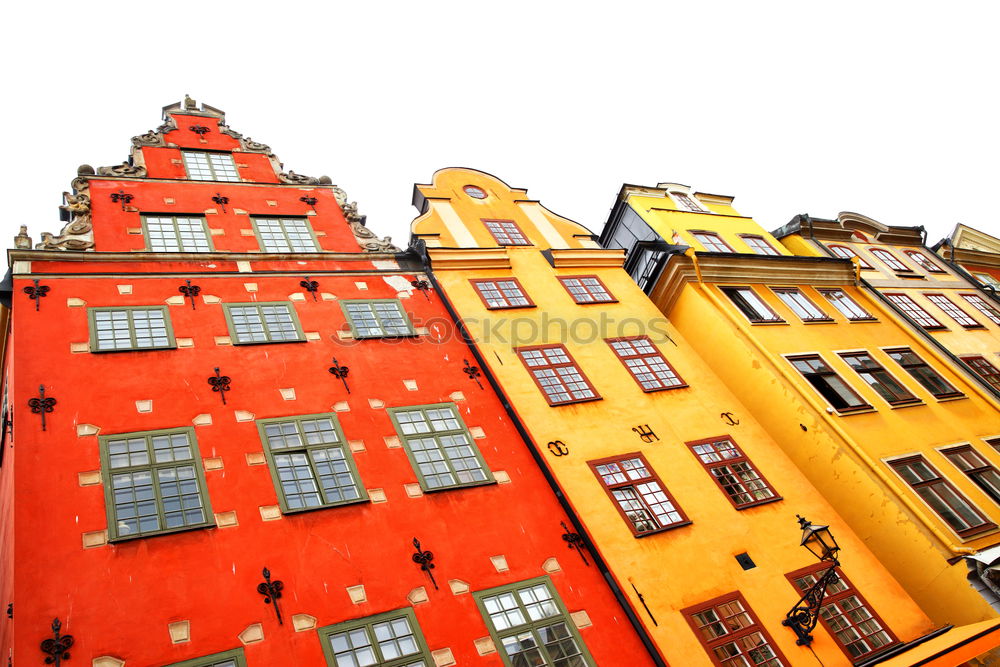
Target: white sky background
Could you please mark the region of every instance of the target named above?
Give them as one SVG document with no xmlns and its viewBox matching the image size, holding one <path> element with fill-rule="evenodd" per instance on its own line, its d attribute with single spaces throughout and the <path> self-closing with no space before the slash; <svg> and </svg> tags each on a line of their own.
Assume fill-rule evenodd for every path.
<svg viewBox="0 0 1000 667">
<path fill-rule="evenodd" d="M 558 212 L 599 232 L 622 183 L 680 182 L 706 192 L 735 195 L 737 209 L 772 230 L 802 211 L 824 218 L 849 209 L 893 225 L 925 225 L 933 244 L 960 221 L 998 236 L 1000 223 L 989 202 L 996 191 L 1000 150 L 997 96 L 1000 5 L 994 2 L 661 2 L 492 2 L 399 3 L 268 2 L 32 2 L 6 8 L 0 48 L 4 89 L 1 237 L 6 247 L 22 223 L 37 243 L 41 231 L 59 232 L 57 207 L 79 164 L 114 165 L 127 158 L 130 137 L 160 124 L 160 107 L 190 96 L 226 111 L 230 127 L 271 146 L 289 170 L 316 176 L 327 174 L 357 201 L 372 230 L 404 247 L 415 211 L 410 204 L 413 182 L 427 183 L 438 167 L 469 166 L 492 173 Z"/>
</svg>

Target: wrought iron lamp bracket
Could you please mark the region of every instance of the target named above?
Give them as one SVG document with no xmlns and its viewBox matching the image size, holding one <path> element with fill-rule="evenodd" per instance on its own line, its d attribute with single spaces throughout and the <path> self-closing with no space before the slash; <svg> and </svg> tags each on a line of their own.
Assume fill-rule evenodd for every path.
<svg viewBox="0 0 1000 667">
<path fill-rule="evenodd" d="M 839 580 L 836 569 L 840 564 L 835 558 L 830 562 L 830 566 L 823 574 L 802 596 L 799 600 L 786 614 L 786 618 L 782 621 L 782 625 L 791 628 L 797 637 L 796 644 L 800 646 L 809 646 L 813 640 L 812 632 L 818 623 L 820 612 L 828 587 Z"/>
</svg>

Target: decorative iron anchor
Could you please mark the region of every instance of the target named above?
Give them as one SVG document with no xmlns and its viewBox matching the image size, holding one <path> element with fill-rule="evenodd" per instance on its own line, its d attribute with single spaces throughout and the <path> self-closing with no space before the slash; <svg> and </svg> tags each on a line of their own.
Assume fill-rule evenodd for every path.
<svg viewBox="0 0 1000 667">
<path fill-rule="evenodd" d="M 411 285 L 416 289 L 422 292 L 425 297 L 428 301 L 430 300 L 428 294 L 430 287 L 428 280 L 416 279 L 411 281 Z"/>
<path fill-rule="evenodd" d="M 29 299 L 35 300 L 36 304 L 36 311 L 40 310 L 40 299 L 46 296 L 50 290 L 50 286 L 40 285 L 38 279 L 33 279 L 34 286 L 26 286 L 22 289 L 28 296 Z"/>
<path fill-rule="evenodd" d="M 484 389 L 479 379 L 482 374 L 478 366 L 470 365 L 467 359 L 463 359 L 464 365 L 463 372 L 468 375 L 468 377 L 476 382 L 480 389 Z"/>
<path fill-rule="evenodd" d="M 224 406 L 227 403 L 225 393 L 231 390 L 230 384 L 232 379 L 228 376 L 220 375 L 220 370 L 219 366 L 214 368 L 215 375 L 209 377 L 207 381 L 212 387 L 212 391 L 220 393 Z"/>
<path fill-rule="evenodd" d="M 315 206 L 318 201 L 318 199 L 314 197 L 308 196 L 303 196 L 298 199 L 303 202 L 311 208 L 314 212 L 316 211 Z"/>
<path fill-rule="evenodd" d="M 53 412 L 54 405 L 58 402 L 52 397 L 45 397 L 45 392 L 44 385 L 39 385 L 39 397 L 29 399 L 28 404 L 32 413 L 41 415 L 42 430 L 46 431 L 46 423 L 45 414 Z"/>
<path fill-rule="evenodd" d="M 319 283 L 314 280 L 310 280 L 309 276 L 305 276 L 304 280 L 300 281 L 299 285 L 303 288 L 308 292 L 312 294 L 314 301 L 317 301 L 317 294 Z"/>
<path fill-rule="evenodd" d="M 268 568 L 264 567 L 262 571 L 264 579 L 257 587 L 257 592 L 264 596 L 264 600 L 265 604 L 272 604 L 274 608 L 279 624 L 284 625 L 278 600 L 282 597 L 283 582 L 279 580 L 271 581 L 271 574 Z"/>
<path fill-rule="evenodd" d="M 583 550 L 587 547 L 583 537 L 578 533 L 570 531 L 565 522 L 561 522 L 561 524 L 564 529 L 564 533 L 561 537 L 567 544 L 568 548 L 576 550 L 583 560 L 583 561 L 589 568 L 589 564 Z"/>
<path fill-rule="evenodd" d="M 199 295 L 201 289 L 200 286 L 192 285 L 190 280 L 186 280 L 186 285 L 181 286 L 177 289 L 183 295 L 191 300 L 192 309 L 196 309 L 195 297 Z"/>
<path fill-rule="evenodd" d="M 651 443 L 655 441 L 659 441 L 658 437 L 648 424 L 640 425 L 632 428 L 633 432 L 637 433 L 642 441 L 647 443 Z"/>
<path fill-rule="evenodd" d="M 110 198 L 112 202 L 116 203 L 120 202 L 122 211 L 126 211 L 126 207 L 134 199 L 134 195 L 127 193 L 120 189 L 119 192 L 110 194 Z"/>
<path fill-rule="evenodd" d="M 211 198 L 213 202 L 220 206 L 224 214 L 228 212 L 224 206 L 229 203 L 229 198 L 218 193 Z"/>
<path fill-rule="evenodd" d="M 434 556 L 432 552 L 428 550 L 421 550 L 421 544 L 417 538 L 413 538 L 413 543 L 416 552 L 411 557 L 414 562 L 420 565 L 420 569 L 428 575 L 435 589 L 438 590 L 438 586 L 435 579 L 432 571 L 435 566 L 432 561 L 434 560 Z"/>
<path fill-rule="evenodd" d="M 334 365 L 327 370 L 336 377 L 341 380 L 348 394 L 352 393 L 351 392 L 346 379 L 349 373 L 349 368 L 346 366 L 341 366 L 335 356 L 332 361 Z"/>
<path fill-rule="evenodd" d="M 62 660 L 69 660 L 70 656 L 69 649 L 74 645 L 74 639 L 72 635 L 60 635 L 61 623 L 57 617 L 52 621 L 51 628 L 53 632 L 53 637 L 43 640 L 40 645 L 41 651 L 46 654 L 43 664 L 59 666 Z"/>
</svg>

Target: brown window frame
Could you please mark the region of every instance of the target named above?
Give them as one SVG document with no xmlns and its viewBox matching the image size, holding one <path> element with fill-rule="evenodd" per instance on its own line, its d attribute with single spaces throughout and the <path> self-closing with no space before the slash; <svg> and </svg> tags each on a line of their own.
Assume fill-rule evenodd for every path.
<svg viewBox="0 0 1000 667">
<path fill-rule="evenodd" d="M 935 264 L 925 255 L 920 251 L 904 249 L 903 253 L 912 259 L 914 263 L 922 268 L 926 271 L 932 273 L 948 273 L 946 271 Z"/>
<path fill-rule="evenodd" d="M 870 247 L 866 250 L 876 258 L 889 269 L 895 273 L 916 273 L 910 268 L 900 259 L 887 249 L 883 248 L 874 248 Z M 897 264 L 900 268 L 896 268 L 892 265 Z"/>
<path fill-rule="evenodd" d="M 1000 370 L 982 355 L 963 355 L 959 357 L 979 377 L 996 390 L 1000 390 Z M 971 362 L 980 362 L 988 367 L 985 374 Z"/>
<path fill-rule="evenodd" d="M 602 396 L 597 391 L 569 352 L 562 343 L 515 347 L 514 351 L 539 389 L 546 401 L 553 407 L 593 401 L 602 400 Z M 562 401 L 554 401 L 539 380 L 534 371 L 546 368 L 563 368 L 566 367 L 573 367 L 583 382 L 593 394 L 593 396 Z M 530 366 L 522 353 L 532 351 L 559 348 L 567 358 L 568 362 L 556 364 L 547 364 L 543 366 Z M 564 381 L 557 371 L 561 387 L 566 388 Z M 562 393 L 573 394 L 568 389 Z"/>
<path fill-rule="evenodd" d="M 941 399 L 964 396 L 962 392 L 955 387 L 909 347 L 883 349 L 884 353 L 912 377 L 926 390 L 937 399 Z M 953 390 L 939 393 L 933 389 L 921 379 L 922 375 L 910 369 L 925 369 L 939 381 Z M 905 363 L 895 358 L 892 354 L 910 354 L 920 361 Z"/>
<path fill-rule="evenodd" d="M 733 286 L 720 286 L 719 289 L 729 300 L 737 310 L 747 318 L 747 320 L 753 324 L 787 324 L 787 323 L 752 287 L 735 285 Z M 761 304 L 773 317 L 773 319 L 764 319 L 760 317 L 760 312 L 741 294 L 736 294 L 739 301 L 736 300 L 733 293 L 745 290 L 750 292 L 759 300 Z M 746 309 L 742 306 L 741 302 L 748 307 Z"/>
<path fill-rule="evenodd" d="M 923 329 L 928 330 L 945 330 L 948 328 L 935 318 L 909 295 L 904 293 L 890 293 L 888 292 L 883 294 L 892 304 L 905 313 L 912 320 Z M 933 324 L 925 324 L 922 320 L 929 322 L 933 322 Z M 905 303 L 899 303 L 896 300 L 897 298 Z"/>
<path fill-rule="evenodd" d="M 832 288 L 828 289 L 818 289 L 817 291 L 832 304 L 836 310 L 850 322 L 867 322 L 878 321 L 875 317 L 865 309 L 852 297 L 842 288 Z M 859 311 L 866 315 L 863 317 L 853 317 L 837 307 L 837 300 L 849 302 Z M 840 296 L 832 296 L 837 292 Z"/>
<path fill-rule="evenodd" d="M 587 462 L 601 486 L 635 537 L 640 538 L 688 525 L 692 523 L 676 500 L 650 465 L 642 452 L 633 452 L 589 461 Z M 679 520 L 669 524 L 663 524 L 647 501 L 643 493 L 634 488 L 649 481 L 657 484 L 659 492 L 663 494 L 675 513 L 679 515 Z M 647 516 L 659 526 L 655 529 L 640 531 L 619 500 L 613 494 L 615 489 L 629 488 L 633 491 L 634 499 L 640 503 Z M 640 460 L 643 467 L 648 475 L 639 479 L 634 479 L 627 473 L 623 473 L 626 477 L 626 481 L 609 484 L 598 469 L 601 465 L 616 464 L 636 459 Z"/>
<path fill-rule="evenodd" d="M 867 351 L 862 351 L 837 352 L 840 358 L 881 398 L 891 405 L 895 406 L 915 404 L 923 402 L 894 376 Z M 858 367 L 852 364 L 848 358 L 866 357 L 867 361 L 859 361 L 862 367 Z M 894 396 L 894 398 L 889 397 L 876 387 L 883 387 L 886 393 Z M 890 383 L 895 384 L 900 391 L 892 388 Z"/>
<path fill-rule="evenodd" d="M 779 256 L 780 254 L 777 249 L 772 246 L 764 236 L 752 234 L 738 234 L 739 238 L 758 255 L 765 256 Z M 760 247 L 765 248 L 771 252 L 759 252 Z M 760 245 L 759 247 L 752 244 L 747 240 L 752 240 Z"/>
<path fill-rule="evenodd" d="M 844 380 L 825 360 L 820 354 L 803 354 L 784 357 L 793 367 L 817 392 L 821 397 L 829 403 L 831 407 L 839 413 L 845 414 L 872 409 L 871 405 L 866 402 L 854 389 L 851 385 Z M 855 405 L 848 405 L 842 408 L 837 407 L 821 389 L 809 378 L 813 376 L 823 378 L 833 376 L 837 378 L 846 390 L 852 394 L 861 404 Z M 795 365 L 795 361 L 815 361 L 816 359 L 826 367 L 826 371 L 813 371 L 807 374 Z M 833 390 L 835 394 L 840 395 L 831 383 L 825 381 L 828 389 Z"/>
<path fill-rule="evenodd" d="M 676 206 L 681 208 L 675 209 L 690 212 L 698 212 L 700 213 L 709 212 L 707 208 L 698 201 L 690 193 L 671 191 L 667 193 Z"/>
<path fill-rule="evenodd" d="M 969 444 L 964 444 L 938 450 L 947 459 L 988 497 L 996 504 L 1000 506 L 1000 471 L 987 460 Z M 980 478 L 990 472 L 995 479 L 992 483 Z M 979 460 L 973 466 L 968 459 L 974 457 Z M 956 462 L 956 458 L 963 462 L 967 468 Z M 970 453 L 971 457 L 966 458 Z"/>
<path fill-rule="evenodd" d="M 922 295 L 926 298 L 959 325 L 966 329 L 986 328 L 985 326 L 976 320 L 957 305 L 941 293 L 925 293 Z"/>
<path fill-rule="evenodd" d="M 960 293 L 960 296 L 995 324 L 1000 325 L 1000 314 L 995 307 L 978 294 L 964 293 Z"/>
<path fill-rule="evenodd" d="M 798 287 L 770 287 L 771 290 L 787 308 L 793 312 L 802 322 L 832 322 L 833 320 L 828 314 L 815 303 Z M 820 315 L 817 317 L 805 317 L 797 313 L 792 305 L 781 296 L 783 294 L 794 294 L 800 297 Z"/>
<path fill-rule="evenodd" d="M 649 336 L 643 335 L 604 339 L 616 357 L 626 369 L 643 392 L 648 393 L 684 388 L 688 386 L 676 370 L 662 354 Z M 653 352 L 638 352 L 633 344 L 629 346 L 636 353 L 625 357 L 613 344 L 634 341 L 645 341 L 653 348 Z M 628 365 L 627 361 L 641 361 L 645 369 L 644 373 L 653 375 L 658 383 L 663 386 L 648 388 L 644 386 L 643 382 L 637 374 L 636 367 Z M 676 381 L 676 384 L 667 384 L 660 375 L 660 371 L 652 368 L 647 360 L 658 360 L 664 365 Z"/>
<path fill-rule="evenodd" d="M 996 453 L 1000 454 L 1000 437 L 990 437 L 988 438 L 982 438 L 983 441 L 993 449 Z"/>
<path fill-rule="evenodd" d="M 577 305 L 585 305 L 618 303 L 617 299 L 597 275 L 558 275 L 557 280 L 574 301 Z M 600 300 L 594 299 L 590 301 L 584 301 L 578 300 L 577 295 L 573 293 L 565 281 L 568 280 L 578 280 L 581 289 L 589 296 L 596 297 L 589 287 L 582 282 L 583 279 L 591 279 L 597 282 L 599 286 L 609 298 Z"/>
<path fill-rule="evenodd" d="M 785 667 L 791 667 L 792 663 L 789 662 L 752 609 L 740 591 L 735 591 L 680 610 L 715 667 L 723 667 L 723 663 L 713 650 L 727 644 L 758 632 L 764 639 L 778 661 Z M 719 618 L 719 625 L 728 630 L 731 625 L 726 622 L 727 616 L 720 611 L 721 606 L 737 601 L 751 622 L 746 626 L 735 631 L 727 631 L 725 635 L 710 639 L 705 637 L 694 616 L 712 610 Z"/>
<path fill-rule="evenodd" d="M 743 451 L 732 437 L 724 435 L 716 437 L 686 442 L 685 444 L 703 467 L 735 509 L 740 510 L 784 500 L 781 496 L 756 466 Z M 727 489 L 720 476 L 713 471 L 724 467 L 729 468 L 728 475 L 737 477 L 739 485 L 744 489 L 741 493 L 752 495 L 752 491 L 745 486 L 745 480 L 738 476 L 731 468 L 731 464 L 744 463 L 755 474 L 757 479 L 772 493 L 771 497 L 740 503 Z M 698 446 L 709 444 L 713 445 L 723 441 L 728 442 L 739 455 L 728 458 L 722 458 L 718 461 L 706 462 L 700 453 L 695 450 Z"/>
<path fill-rule="evenodd" d="M 502 278 L 480 279 L 470 279 L 470 284 L 483 303 L 487 310 L 499 310 L 536 307 L 536 305 L 527 293 L 518 279 L 514 277 L 506 277 Z M 496 285 L 500 282 L 511 282 L 515 284 L 520 294 L 528 303 L 521 305 L 510 304 L 507 295 Z M 491 284 L 496 291 L 500 293 L 507 305 L 491 305 L 479 286 L 484 284 Z"/>
<path fill-rule="evenodd" d="M 820 607 L 820 622 L 837 645 L 852 662 L 873 656 L 901 642 L 898 638 L 872 606 L 843 573 L 840 567 L 836 567 L 837 580 L 847 588 L 831 593 L 829 586 Z M 890 639 L 890 643 L 853 656 L 846 643 L 842 642 L 837 632 L 822 614 L 822 609 L 828 605 L 837 605 L 838 614 L 848 620 L 848 627 L 861 634 L 857 629 L 859 624 L 839 606 L 842 600 L 854 597 L 871 618 L 861 622 L 873 620 L 881 626 L 880 631 L 885 633 Z M 808 576 L 820 577 L 831 566 L 827 563 L 816 563 L 785 575 L 791 585 L 801 596 L 808 588 L 802 589 L 795 581 Z M 853 644 L 867 639 L 872 633 L 847 644 Z M 845 611 L 849 612 L 860 607 L 855 607 Z"/>
<path fill-rule="evenodd" d="M 997 526 L 945 477 L 935 468 L 931 465 L 923 455 L 919 454 L 886 462 L 902 482 L 911 488 L 926 506 L 951 530 L 963 538 L 995 529 Z M 971 513 L 978 516 L 982 523 L 964 529 L 960 529 L 954 526 L 930 503 L 919 493 L 918 489 L 936 487 L 941 486 L 950 492 L 967 506 Z M 923 480 L 916 482 L 909 481 L 900 472 L 898 466 L 905 466 L 917 462 L 921 463 L 927 470 L 936 475 L 935 479 Z M 954 515 L 965 523 L 970 523 L 960 515 L 950 503 L 941 496 L 940 491 L 933 491 L 938 499 L 951 510 Z"/>
<path fill-rule="evenodd" d="M 507 219 L 486 219 L 484 218 L 480 220 L 483 222 L 485 228 L 491 235 L 496 243 L 502 247 L 522 247 L 534 245 L 517 223 L 513 220 Z M 493 229 L 491 229 L 488 223 L 509 224 L 513 226 L 523 243 L 518 242 L 506 243 L 501 241 L 497 236 Z M 509 230 L 505 230 L 507 236 L 511 236 Z"/>
<path fill-rule="evenodd" d="M 858 258 L 859 262 L 859 267 L 863 270 L 874 270 L 874 267 L 869 263 L 852 248 L 851 247 L 837 244 L 831 244 L 828 247 L 834 255 L 842 259 Z M 849 254 L 846 256 L 838 252 L 836 249 L 840 249 L 844 250 Z"/>
<path fill-rule="evenodd" d="M 715 252 L 713 253 L 726 252 L 733 253 L 736 251 L 716 232 L 704 230 L 691 230 L 690 233 L 699 244 L 702 245 L 706 252 Z M 721 245 L 727 249 L 725 250 L 718 250 L 709 247 L 704 240 L 697 236 L 700 235 L 711 237 Z"/>
</svg>

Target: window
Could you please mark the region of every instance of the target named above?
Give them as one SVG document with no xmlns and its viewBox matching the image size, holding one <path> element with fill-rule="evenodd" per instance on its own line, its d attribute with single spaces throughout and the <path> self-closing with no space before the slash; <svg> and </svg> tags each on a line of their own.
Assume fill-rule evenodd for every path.
<svg viewBox="0 0 1000 667">
<path fill-rule="evenodd" d="M 258 420 L 257 425 L 283 511 L 289 511 L 338 505 L 366 499 L 367 495 L 362 486 L 352 457 L 336 418 L 332 415 L 320 414 L 295 417 Z"/>
<path fill-rule="evenodd" d="M 279 302 L 254 303 L 223 304 L 233 344 L 269 343 L 301 341 L 305 339 L 291 303 Z"/>
<path fill-rule="evenodd" d="M 960 295 L 968 302 L 994 323 L 1000 325 L 1000 313 L 993 306 L 980 296 L 976 294 L 966 294 L 964 293 Z"/>
<path fill-rule="evenodd" d="M 716 667 L 783 667 L 788 664 L 740 593 L 735 592 L 700 605 L 681 610 Z"/>
<path fill-rule="evenodd" d="M 718 234 L 711 232 L 705 232 L 693 231 L 692 234 L 697 241 L 709 252 L 730 253 L 734 252 L 732 248 L 721 239 Z"/>
<path fill-rule="evenodd" d="M 905 265 L 890 252 L 888 250 L 877 248 L 868 248 L 869 252 L 876 257 L 892 270 L 895 272 L 912 272 L 910 268 Z"/>
<path fill-rule="evenodd" d="M 749 248 L 755 253 L 759 255 L 769 255 L 776 256 L 781 254 L 763 237 L 758 235 L 740 235 L 740 237 Z"/>
<path fill-rule="evenodd" d="M 802 320 L 808 322 L 827 321 L 833 321 L 830 317 L 820 309 L 797 288 L 771 288 L 783 303 L 787 306 Z"/>
<path fill-rule="evenodd" d="M 837 310 L 849 320 L 854 321 L 873 321 L 875 318 L 850 297 L 841 289 L 818 290 Z"/>
<path fill-rule="evenodd" d="M 88 313 L 90 333 L 90 350 L 96 352 L 109 351 L 160 349 L 175 348 L 176 344 L 170 325 L 169 315 L 165 306 L 133 307 L 89 308 Z"/>
<path fill-rule="evenodd" d="M 476 603 L 489 629 L 491 637 L 506 667 L 594 667 L 594 663 L 576 628 L 548 577 L 543 577 L 474 593 Z"/>
<path fill-rule="evenodd" d="M 930 294 L 926 293 L 923 295 L 936 305 L 957 323 L 966 328 L 983 328 L 983 326 L 962 310 L 942 294 Z"/>
<path fill-rule="evenodd" d="M 166 667 L 246 667 L 245 659 L 243 649 L 236 649 L 226 652 L 185 661 L 178 663 L 173 663 Z"/>
<path fill-rule="evenodd" d="M 995 527 L 969 503 L 967 499 L 962 495 L 919 455 L 910 458 L 889 462 L 889 464 L 904 481 L 957 533 L 962 536 L 984 531 Z"/>
<path fill-rule="evenodd" d="M 588 462 L 635 536 L 640 536 L 691 523 L 662 485 L 659 479 L 651 469 L 641 453 L 625 455 Z"/>
<path fill-rule="evenodd" d="M 758 296 L 754 290 L 748 287 L 722 287 L 721 290 L 752 323 L 783 323 L 784 321 Z"/>
<path fill-rule="evenodd" d="M 485 190 L 477 186 L 471 185 L 467 185 L 462 189 L 467 195 L 475 199 L 481 200 L 487 198 L 487 194 Z"/>
<path fill-rule="evenodd" d="M 637 336 L 635 337 L 609 339 L 605 340 L 628 370 L 639 385 L 646 392 L 687 386 L 653 344 L 649 336 Z"/>
<path fill-rule="evenodd" d="M 514 221 L 508 220 L 485 220 L 484 218 L 483 222 L 494 238 L 497 243 L 502 246 L 525 246 L 532 245 Z"/>
<path fill-rule="evenodd" d="M 919 399 L 912 394 L 866 352 L 851 352 L 838 355 L 855 370 L 862 379 L 884 399 L 891 404 L 917 403 Z"/>
<path fill-rule="evenodd" d="M 401 303 L 395 299 L 386 299 L 382 300 L 347 300 L 339 302 L 355 337 L 360 338 L 370 338 L 404 336 L 414 336 L 415 332 L 406 313 L 403 309 Z"/>
<path fill-rule="evenodd" d="M 531 307 L 535 305 L 526 294 L 516 278 L 505 278 L 507 279 L 484 280 L 474 280 L 470 281 L 484 303 L 488 309 L 501 309 L 525 307 Z"/>
<path fill-rule="evenodd" d="M 994 389 L 1000 390 L 1000 371 L 992 364 L 983 357 L 975 354 L 970 356 L 962 356 L 961 358 L 968 366 Z"/>
<path fill-rule="evenodd" d="M 210 153 L 204 152 L 182 151 L 183 159 L 189 179 L 204 181 L 216 181 L 239 182 L 242 180 L 237 171 L 231 154 L 225 153 Z"/>
<path fill-rule="evenodd" d="M 411 607 L 324 627 L 318 630 L 327 664 L 331 666 L 372 667 L 431 667 L 435 665 Z"/>
<path fill-rule="evenodd" d="M 978 272 L 974 272 L 973 275 L 983 286 L 990 288 L 994 290 L 1000 289 L 1000 282 L 993 276 L 989 274 Z"/>
<path fill-rule="evenodd" d="M 601 399 L 600 396 L 579 369 L 562 344 L 545 346 L 522 347 L 515 350 L 539 387 L 550 405 L 556 405 Z"/>
<path fill-rule="evenodd" d="M 453 404 L 441 404 L 390 409 L 389 414 L 402 441 L 422 487 L 426 491 L 489 483 L 493 478 Z"/>
<path fill-rule="evenodd" d="M 829 248 L 836 256 L 849 260 L 857 257 L 861 269 L 868 270 L 873 270 L 873 268 L 864 258 L 859 255 L 850 247 L 839 245 L 830 245 Z"/>
<path fill-rule="evenodd" d="M 969 445 L 942 450 L 942 454 L 947 458 L 977 486 L 996 503 L 1000 504 L 1000 473 L 977 452 Z"/>
<path fill-rule="evenodd" d="M 899 293 L 887 293 L 883 295 L 920 326 L 926 329 L 942 329 L 946 328 L 926 311 L 917 304 L 910 296 Z"/>
<path fill-rule="evenodd" d="M 945 398 L 962 395 L 960 391 L 949 383 L 909 348 L 885 349 L 886 354 L 896 362 L 936 398 Z"/>
<path fill-rule="evenodd" d="M 192 427 L 174 430 L 139 432 L 99 437 L 110 540 L 124 539 L 211 525 L 212 512 L 205 488 L 202 466 Z"/>
<path fill-rule="evenodd" d="M 558 278 L 563 287 L 567 290 L 577 304 L 602 303 L 611 303 L 617 301 L 600 280 L 597 276 L 563 276 Z"/>
<path fill-rule="evenodd" d="M 669 192 L 669 196 L 675 201 L 679 209 L 695 212 L 704 212 L 707 210 L 692 197 L 686 193 L 678 192 Z"/>
<path fill-rule="evenodd" d="M 909 250 L 902 251 L 908 256 L 919 266 L 928 272 L 937 273 L 946 273 L 946 271 L 935 264 L 925 255 L 919 251 Z"/>
<path fill-rule="evenodd" d="M 147 216 L 142 219 L 148 249 L 152 251 L 173 252 L 208 252 L 212 251 L 208 229 L 204 219 L 195 217 Z"/>
<path fill-rule="evenodd" d="M 741 509 L 781 499 L 767 481 L 734 442 L 729 437 L 719 437 L 710 439 L 686 443 L 736 508 Z"/>
<path fill-rule="evenodd" d="M 800 357 L 789 358 L 790 362 L 819 393 L 838 411 L 845 412 L 869 408 L 870 406 L 866 403 L 817 355 L 809 355 Z"/>
<path fill-rule="evenodd" d="M 995 437 L 993 438 L 984 438 L 984 441 L 994 449 L 998 453 L 1000 453 L 1000 438 Z"/>
<path fill-rule="evenodd" d="M 320 249 L 308 220 L 295 218 L 251 218 L 261 250 L 265 252 L 315 252 Z"/>
<path fill-rule="evenodd" d="M 852 661 L 870 655 L 899 641 L 871 609 L 867 602 L 854 588 L 838 568 L 837 579 L 828 585 L 819 613 L 823 625 L 843 651 Z M 800 593 L 806 593 L 825 573 L 828 565 L 820 563 L 786 575 Z"/>
</svg>

